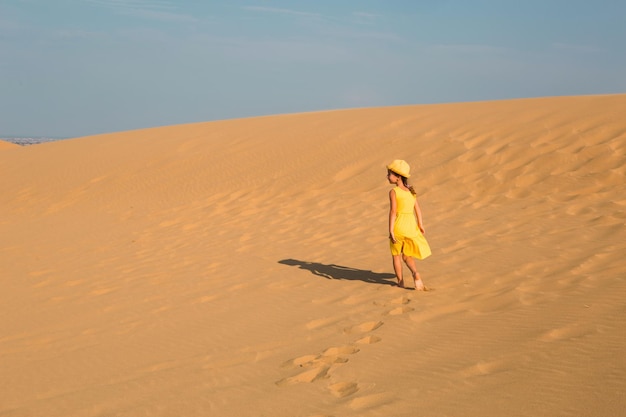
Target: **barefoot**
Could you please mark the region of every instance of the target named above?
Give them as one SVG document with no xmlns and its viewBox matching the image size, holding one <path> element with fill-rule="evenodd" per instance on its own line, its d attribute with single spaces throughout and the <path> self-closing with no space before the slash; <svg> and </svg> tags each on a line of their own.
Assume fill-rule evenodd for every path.
<svg viewBox="0 0 626 417">
<path fill-rule="evenodd" d="M 404 285 L 403 280 L 398 280 L 397 283 L 398 287 L 403 288 L 404 288 Z"/>
<path fill-rule="evenodd" d="M 420 276 L 419 273 L 415 272 L 413 275 L 414 280 L 415 284 L 415 290 L 420 291 L 425 291 L 425 287 L 423 282 L 422 281 Z"/>
</svg>

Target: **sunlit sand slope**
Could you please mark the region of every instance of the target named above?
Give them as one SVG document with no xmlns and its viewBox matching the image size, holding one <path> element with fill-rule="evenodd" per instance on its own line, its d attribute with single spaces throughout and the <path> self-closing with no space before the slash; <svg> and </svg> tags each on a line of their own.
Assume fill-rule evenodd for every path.
<svg viewBox="0 0 626 417">
<path fill-rule="evenodd" d="M 0 413 L 3 417 L 272 416 L 617 416 L 626 406 L 626 230 L 626 94 L 348 110 L 224 121 L 132 131 L 15 148 L 0 153 Z M 410 291 L 395 287 L 387 241 L 388 189 L 385 165 L 398 157 L 410 163 L 433 256 L 417 265 L 430 292 Z"/>
<path fill-rule="evenodd" d="M 18 146 L 20 146 L 7 141 L 5 141 L 0 139 L 0 150 L 11 149 L 16 147 Z"/>
</svg>

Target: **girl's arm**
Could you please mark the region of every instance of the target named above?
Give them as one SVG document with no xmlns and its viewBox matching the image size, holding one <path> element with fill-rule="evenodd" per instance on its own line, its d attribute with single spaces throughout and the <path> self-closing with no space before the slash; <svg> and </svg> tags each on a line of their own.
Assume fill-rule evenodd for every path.
<svg viewBox="0 0 626 417">
<path fill-rule="evenodd" d="M 390 204 L 389 217 L 389 237 L 394 244 L 396 241 L 394 233 L 394 228 L 397 210 L 397 204 L 395 192 L 392 188 L 389 193 Z"/>
<path fill-rule="evenodd" d="M 414 211 L 416 216 L 417 222 L 418 227 L 423 234 L 425 233 L 424 226 L 423 228 L 422 215 L 418 202 L 416 197 L 414 208 Z"/>
</svg>

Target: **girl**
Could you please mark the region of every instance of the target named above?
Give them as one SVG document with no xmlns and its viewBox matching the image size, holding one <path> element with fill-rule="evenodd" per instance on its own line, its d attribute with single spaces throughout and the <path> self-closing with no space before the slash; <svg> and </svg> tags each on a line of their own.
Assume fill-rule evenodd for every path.
<svg viewBox="0 0 626 417">
<path fill-rule="evenodd" d="M 423 259 L 431 255 L 431 250 L 425 238 L 421 211 L 417 201 L 414 189 L 408 183 L 410 167 L 404 160 L 394 160 L 387 168 L 387 178 L 390 184 L 396 185 L 389 193 L 390 206 L 389 217 L 389 238 L 394 270 L 399 286 L 404 288 L 402 259 L 406 263 L 412 274 L 415 284 L 415 290 L 424 291 L 425 287 L 417 270 L 413 258 Z"/>
</svg>

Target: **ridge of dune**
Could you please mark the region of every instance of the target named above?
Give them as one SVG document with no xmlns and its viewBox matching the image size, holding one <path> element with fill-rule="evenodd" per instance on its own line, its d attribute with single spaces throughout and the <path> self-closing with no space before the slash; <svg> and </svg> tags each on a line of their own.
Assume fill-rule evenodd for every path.
<svg viewBox="0 0 626 417">
<path fill-rule="evenodd" d="M 0 150 L 9 149 L 14 148 L 20 146 L 18 145 L 13 143 L 0 139 Z"/>
<path fill-rule="evenodd" d="M 272 116 L 145 129 L 41 144 L 0 154 L 0 304 L 0 416 L 207 416 L 377 416 L 619 415 L 625 404 L 626 376 L 625 254 L 626 94 L 359 109 Z M 398 157 L 409 161 L 434 255 L 417 265 L 430 291 L 422 293 L 395 288 L 387 244 L 387 192 L 385 165 Z"/>
</svg>

